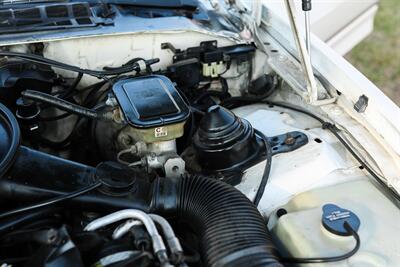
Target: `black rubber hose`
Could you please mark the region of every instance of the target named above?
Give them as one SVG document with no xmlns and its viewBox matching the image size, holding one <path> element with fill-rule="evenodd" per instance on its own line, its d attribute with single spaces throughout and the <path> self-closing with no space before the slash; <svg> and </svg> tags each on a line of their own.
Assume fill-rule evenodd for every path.
<svg viewBox="0 0 400 267">
<path fill-rule="evenodd" d="M 100 183 L 95 183 L 91 185 L 90 185 L 79 190 L 59 196 L 56 197 L 49 200 L 47 200 L 28 206 L 21 208 L 16 209 L 9 211 L 0 214 L 0 219 L 6 218 L 15 215 L 21 214 L 35 210 L 48 207 L 57 205 L 58 204 L 85 194 L 89 192 L 93 191 L 98 188 L 103 184 Z"/>
<path fill-rule="evenodd" d="M 62 93 L 59 97 L 63 99 L 67 99 L 73 94 L 74 90 L 75 90 L 82 79 L 83 77 L 83 73 L 78 73 L 77 77 L 75 79 L 69 88 L 67 88 L 67 90 Z"/>
<path fill-rule="evenodd" d="M 281 266 L 265 222 L 263 218 L 255 206 L 246 196 L 232 186 L 214 179 L 194 176 L 196 177 L 184 177 L 178 181 L 170 179 L 159 179 L 156 187 L 159 194 L 153 194 L 153 208 L 158 212 L 171 214 L 188 223 L 201 239 L 201 246 L 202 256 L 206 266 L 217 267 L 229 266 L 233 267 L 246 265 L 247 267 L 258 266 Z M 171 199 L 171 194 L 175 194 L 171 189 L 171 183 L 177 183 L 176 199 Z"/>
<path fill-rule="evenodd" d="M 34 222 L 36 220 L 47 217 L 53 215 L 60 210 L 60 208 L 56 208 L 53 206 L 51 207 L 46 209 L 42 209 L 28 213 L 25 213 L 21 215 L 17 216 L 11 218 L 6 221 L 2 221 L 0 225 L 0 236 L 1 236 L 11 231 L 13 231 L 26 224 Z"/>
<path fill-rule="evenodd" d="M 266 156 L 266 161 L 262 178 L 253 201 L 254 205 L 257 207 L 263 196 L 265 189 L 266 186 L 268 182 L 270 174 L 272 161 L 272 150 L 267 137 L 260 131 L 256 129 L 255 128 L 255 133 L 261 137 L 264 143 Z"/>
<path fill-rule="evenodd" d="M 16 52 L 0 51 L 0 56 L 14 57 L 23 59 L 24 60 L 54 67 L 66 70 L 85 74 L 99 78 L 107 80 L 109 79 L 105 76 L 111 76 L 118 75 L 135 71 L 140 71 L 140 65 L 134 60 L 136 59 L 130 61 L 122 66 L 117 68 L 110 68 L 107 70 L 98 71 L 98 70 L 83 69 L 76 66 L 66 64 L 61 62 L 46 58 L 45 57 L 33 54 L 20 53 Z M 156 59 L 145 60 L 146 68 L 160 61 L 157 57 Z"/>
<path fill-rule="evenodd" d="M 345 260 L 351 257 L 357 253 L 360 247 L 361 243 L 360 237 L 359 236 L 356 230 L 352 229 L 351 225 L 347 222 L 345 221 L 343 226 L 350 235 L 354 237 L 356 244 L 352 250 L 344 254 L 336 256 L 323 257 L 307 258 L 295 258 L 291 257 L 287 258 L 281 258 L 282 261 L 286 263 L 308 264 L 315 263 L 319 263 L 336 262 Z"/>
<path fill-rule="evenodd" d="M 111 120 L 107 113 L 98 112 L 98 111 L 86 108 L 72 103 L 54 96 L 44 93 L 38 91 L 30 90 L 26 90 L 22 92 L 22 96 L 25 98 L 45 103 L 49 104 L 59 109 L 75 114 L 83 116 L 88 118 L 102 120 Z"/>
</svg>

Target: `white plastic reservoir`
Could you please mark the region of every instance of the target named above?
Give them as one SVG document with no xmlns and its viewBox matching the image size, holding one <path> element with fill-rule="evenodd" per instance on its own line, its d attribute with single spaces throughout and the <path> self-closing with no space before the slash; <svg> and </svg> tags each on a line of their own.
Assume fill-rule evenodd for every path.
<svg viewBox="0 0 400 267">
<path fill-rule="evenodd" d="M 361 240 L 361 246 L 358 252 L 349 259 L 333 263 L 313 264 L 311 266 L 356 266 L 365 267 L 374 266 L 378 267 L 387 266 L 400 266 L 400 210 L 380 192 L 370 181 L 364 179 L 359 181 L 352 181 L 317 189 L 302 193 L 295 197 L 287 204 L 282 206 L 288 213 L 278 218 L 275 214 L 271 214 L 269 225 L 275 238 L 281 242 L 282 248 L 288 252 L 290 256 L 299 257 L 326 257 L 340 255 L 349 251 L 356 245 L 353 237 L 345 237 L 332 234 L 323 227 L 321 222 L 323 205 L 331 203 L 354 212 L 359 218 L 361 222 L 358 233 Z"/>
</svg>

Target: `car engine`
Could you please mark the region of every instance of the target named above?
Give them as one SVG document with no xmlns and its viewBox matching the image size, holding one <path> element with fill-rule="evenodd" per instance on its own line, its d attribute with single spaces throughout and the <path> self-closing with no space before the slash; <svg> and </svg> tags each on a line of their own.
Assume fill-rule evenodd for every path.
<svg viewBox="0 0 400 267">
<path fill-rule="evenodd" d="M 186 31 L 146 32 L 88 36 L 79 39 L 72 30 L 67 37 L 22 42 L 0 47 L 0 266 L 92 267 L 155 266 L 231 266 L 281 266 L 285 263 L 301 264 L 306 263 L 339 262 L 352 256 L 361 248 L 358 230 L 387 227 L 368 219 L 373 217 L 386 218 L 396 209 L 366 177 L 364 172 L 369 166 L 354 150 L 339 127 L 324 112 L 344 116 L 345 112 L 336 106 L 328 108 L 308 105 L 282 76 L 270 68 L 265 54 L 256 43 L 205 30 L 223 27 L 217 23 Z M 389 211 L 377 217 L 363 205 L 372 197 Z M 201 27 L 197 20 L 178 18 L 173 14 L 167 18 L 175 26 L 184 21 L 192 27 Z M 292 257 L 298 255 L 324 255 L 332 246 L 339 257 Z M 359 202 L 347 200 L 351 188 L 359 188 Z M 320 94 L 329 101 L 337 99 L 327 90 Z M 146 26 L 147 17 L 133 16 Z M 285 60 L 282 56 L 273 58 L 285 66 Z M 363 247 L 375 245 L 364 239 Z M 341 205 L 355 207 L 356 213 Z M 140 12 L 129 8 L 122 12 Z M 158 15 L 154 10 L 146 15 Z M 278 50 L 272 48 L 271 53 L 278 54 Z"/>
<path fill-rule="evenodd" d="M 251 62 L 256 48 L 251 44 L 218 47 L 217 41 L 208 41 L 184 51 L 178 51 L 169 43 L 162 44 L 162 48 L 174 50 L 173 63 L 163 69 L 155 70 L 154 65 L 159 64 L 160 58 L 134 58 L 119 67 L 105 67 L 101 70 L 86 69 L 47 58 L 41 53 L 24 53 L 7 50 L 0 52 L 4 59 L 1 68 L 1 175 L 0 186 L 1 200 L 5 208 L 0 216 L 1 250 L 1 263 L 17 266 L 241 266 L 251 258 L 255 266 L 280 264 L 264 219 L 256 207 L 262 196 L 269 173 L 272 155 L 296 150 L 308 142 L 307 136 L 300 132 L 289 132 L 283 135 L 268 137 L 253 127 L 250 122 L 236 115 L 230 108 L 239 103 L 232 97 L 228 81 L 220 75 L 234 67 L 245 70 L 238 76 L 254 93 L 248 93 L 249 97 L 270 95 L 279 84 L 278 76 L 266 74 L 251 82 L 249 75 Z M 266 161 L 264 172 L 259 177 L 261 185 L 253 202 L 233 186 L 241 184 L 245 170 Z M 75 72 L 76 78 L 68 77 Z"/>
<path fill-rule="evenodd" d="M 400 129 L 396 120 L 400 111 L 366 78 L 324 43 L 304 32 L 296 18 L 295 1 L 284 0 L 287 16 L 276 13 L 274 1 L 206 0 L 133 0 L 71 1 L 3 0 L 0 6 L 0 267 L 172 267 L 205 267 L 334 266 L 396 266 L 400 262 L 399 221 Z M 311 0 L 302 0 L 303 11 L 311 9 Z M 350 37 L 341 35 L 343 44 Z"/>
</svg>

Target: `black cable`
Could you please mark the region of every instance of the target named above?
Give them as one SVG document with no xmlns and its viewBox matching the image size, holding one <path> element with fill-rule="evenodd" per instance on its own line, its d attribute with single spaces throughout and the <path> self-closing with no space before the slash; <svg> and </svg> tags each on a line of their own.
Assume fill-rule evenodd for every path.
<svg viewBox="0 0 400 267">
<path fill-rule="evenodd" d="M 49 208 L 43 209 L 37 211 L 33 211 L 29 213 L 22 214 L 18 216 L 10 218 L 7 220 L 2 221 L 0 225 L 0 236 L 9 232 L 12 230 L 14 231 L 18 228 L 21 227 L 38 219 L 52 215 L 59 211 L 59 208 L 50 207 Z"/>
<path fill-rule="evenodd" d="M 77 191 L 58 196 L 52 199 L 48 200 L 29 206 L 26 207 L 13 210 L 0 214 L 0 219 L 26 212 L 45 207 L 57 204 L 80 196 L 96 189 L 99 188 L 102 184 L 98 182 L 99 183 L 95 183 Z"/>
<path fill-rule="evenodd" d="M 387 185 L 375 172 L 368 164 L 364 162 L 361 158 L 345 140 L 340 136 L 338 132 L 340 131 L 335 125 L 328 123 L 327 123 L 322 127 L 332 132 L 335 136 L 343 145 L 346 149 L 361 165 L 379 184 L 384 187 L 386 191 L 398 201 L 400 202 L 400 195 L 395 191 L 391 188 L 387 186 Z"/>
<path fill-rule="evenodd" d="M 205 112 L 201 110 L 196 107 L 192 106 L 190 106 L 190 109 L 191 113 L 195 113 L 200 115 L 203 116 L 204 116 L 206 112 Z"/>
<path fill-rule="evenodd" d="M 88 108 L 92 108 L 98 104 L 101 101 L 105 99 L 108 93 L 111 89 L 111 87 L 106 87 L 102 86 L 102 87 L 96 90 L 93 90 L 88 93 L 81 105 Z"/>
<path fill-rule="evenodd" d="M 18 264 L 20 263 L 28 260 L 32 258 L 30 257 L 21 257 L 17 258 L 12 258 L 4 259 L 0 259 L 0 265 L 3 266 L 3 264 L 6 264 L 6 266 L 11 266 L 8 264 Z"/>
<path fill-rule="evenodd" d="M 262 99 L 268 98 L 273 92 L 275 90 L 270 90 L 265 93 L 265 94 L 258 96 L 237 96 L 229 98 L 221 102 L 221 105 L 225 107 L 230 108 L 237 107 L 233 104 L 242 102 L 247 102 L 254 103 L 262 101 Z"/>
<path fill-rule="evenodd" d="M 285 257 L 281 258 L 282 261 L 286 263 L 294 263 L 303 264 L 316 263 L 320 263 L 335 262 L 344 260 L 349 258 L 355 254 L 359 250 L 361 241 L 359 236 L 357 232 L 346 222 L 345 221 L 343 227 L 347 230 L 348 234 L 352 235 L 356 241 L 356 244 L 354 248 L 350 251 L 342 255 L 336 256 L 326 257 L 304 258 L 293 258 Z"/>
<path fill-rule="evenodd" d="M 60 98 L 64 99 L 68 99 L 73 93 L 82 79 L 83 75 L 83 73 L 78 73 L 78 75 L 75 79 L 73 83 L 69 86 L 67 90 L 62 93 L 59 97 Z"/>
<path fill-rule="evenodd" d="M 203 100 L 207 97 L 213 96 L 221 98 L 225 97 L 227 95 L 223 92 L 211 90 L 208 90 L 199 95 L 193 102 L 195 104 L 197 104 Z"/>
<path fill-rule="evenodd" d="M 99 112 L 95 110 L 89 109 L 73 103 L 67 101 L 45 93 L 37 91 L 31 90 L 26 90 L 21 93 L 24 98 L 26 98 L 52 105 L 64 111 L 83 116 L 89 118 L 93 119 L 108 120 L 112 119 L 105 113 Z"/>
<path fill-rule="evenodd" d="M 400 195 L 386 184 L 375 172 L 354 150 L 339 134 L 340 130 L 333 124 L 324 120 L 316 115 L 310 112 L 298 107 L 293 107 L 293 106 L 280 103 L 270 102 L 272 101 L 267 101 L 269 105 L 274 105 L 289 109 L 291 109 L 309 116 L 315 119 L 321 123 L 323 128 L 329 130 L 339 141 L 346 149 L 360 164 L 388 193 L 398 201 L 400 201 Z"/>
<path fill-rule="evenodd" d="M 57 61 L 46 58 L 38 55 L 14 52 L 1 51 L 0 56 L 15 57 L 40 64 L 46 65 L 66 70 L 85 74 L 96 77 L 101 79 L 108 80 L 107 76 L 113 76 L 134 71 L 140 71 L 140 65 L 135 61 L 131 61 L 124 65 L 120 67 L 116 68 L 108 69 L 101 71 L 87 69 L 83 69 L 76 66 L 70 65 Z M 146 67 L 159 62 L 159 59 L 151 59 L 149 60 L 145 60 Z"/>
<path fill-rule="evenodd" d="M 242 106 L 245 101 L 247 105 L 248 104 L 252 104 L 259 103 L 276 106 L 288 109 L 293 110 L 306 115 L 318 121 L 322 124 L 322 128 L 330 131 L 346 149 L 373 178 L 382 186 L 385 191 L 395 199 L 400 202 L 400 195 L 394 190 L 387 185 L 375 172 L 354 150 L 339 134 L 340 130 L 332 123 L 328 122 L 311 112 L 299 107 L 287 104 L 265 100 L 260 99 L 256 99 L 252 97 L 245 97 L 241 98 L 237 96 L 233 101 L 229 101 L 229 108 L 235 107 Z"/>
<path fill-rule="evenodd" d="M 268 182 L 270 173 L 272 161 L 272 150 L 268 141 L 267 137 L 260 131 L 256 129 L 254 129 L 255 133 L 260 137 L 261 137 L 264 143 L 266 151 L 265 150 L 266 156 L 266 161 L 264 170 L 262 178 L 259 186 L 254 199 L 253 202 L 255 206 L 259 206 L 258 205 L 264 193 L 267 182 Z"/>
<path fill-rule="evenodd" d="M 80 88 L 79 91 L 75 91 L 72 96 L 75 96 L 87 91 L 99 90 L 104 85 L 109 82 L 107 81 L 102 81 L 95 83 L 83 88 Z"/>
</svg>

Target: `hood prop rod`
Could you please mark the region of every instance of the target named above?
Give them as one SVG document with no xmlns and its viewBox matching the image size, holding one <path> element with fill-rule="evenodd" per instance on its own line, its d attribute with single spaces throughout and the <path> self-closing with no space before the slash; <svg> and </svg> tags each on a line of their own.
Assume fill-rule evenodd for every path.
<svg viewBox="0 0 400 267">
<path fill-rule="evenodd" d="M 295 41 L 299 55 L 303 71 L 305 75 L 305 79 L 307 84 L 307 89 L 309 96 L 309 102 L 312 104 L 318 102 L 318 94 L 316 82 L 313 72 L 309 51 L 311 50 L 311 47 L 308 47 L 308 52 L 306 46 L 304 39 L 301 36 L 297 23 L 295 15 L 295 10 L 293 0 L 285 0 L 285 4 L 289 19 L 290 23 L 294 36 Z M 307 7 L 305 9 L 311 8 L 311 0 L 303 0 L 303 7 Z M 307 37 L 309 42 L 311 37 Z M 308 28 L 308 32 L 310 27 L 305 27 Z"/>
<path fill-rule="evenodd" d="M 310 62 L 311 60 L 311 38 L 310 34 L 311 30 L 310 17 L 310 12 L 312 8 L 311 0 L 302 0 L 302 10 L 304 11 L 305 23 L 306 44 L 306 47 L 310 57 Z"/>
</svg>

